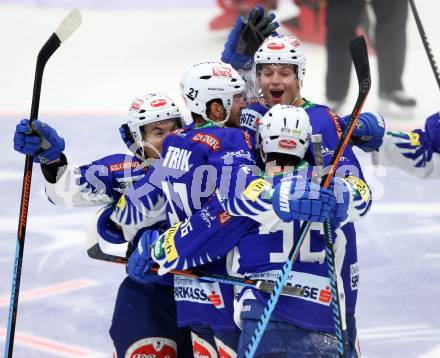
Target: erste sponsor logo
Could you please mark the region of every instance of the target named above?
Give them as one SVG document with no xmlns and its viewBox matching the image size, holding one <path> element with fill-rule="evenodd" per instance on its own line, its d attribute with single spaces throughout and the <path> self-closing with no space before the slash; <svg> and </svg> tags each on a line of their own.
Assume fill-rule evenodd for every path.
<svg viewBox="0 0 440 358">
<path fill-rule="evenodd" d="M 224 308 L 224 301 L 219 284 L 216 282 L 211 283 L 201 282 L 192 278 L 175 275 L 174 278 L 174 297 L 176 301 L 196 302 L 196 303 L 212 305 L 216 308 L 220 309 Z"/>
<path fill-rule="evenodd" d="M 133 168 L 137 168 L 141 165 L 139 162 L 135 161 L 129 161 L 125 162 L 126 161 L 122 162 L 116 163 L 110 165 L 109 168 L 110 172 L 115 172 L 129 169 Z"/>
</svg>

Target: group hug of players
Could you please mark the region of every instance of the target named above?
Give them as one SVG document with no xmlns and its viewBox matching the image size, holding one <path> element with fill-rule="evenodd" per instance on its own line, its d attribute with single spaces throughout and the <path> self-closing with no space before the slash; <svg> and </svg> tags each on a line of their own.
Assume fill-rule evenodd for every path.
<svg viewBox="0 0 440 358">
<path fill-rule="evenodd" d="M 324 166 L 328 166 L 347 120 L 332 113 L 326 106 L 316 104 L 302 97 L 301 90 L 305 72 L 305 59 L 301 42 L 293 36 L 278 36 L 274 31 L 277 25 L 271 15 L 266 15 L 260 6 L 253 10 L 248 21 L 255 24 L 256 37 L 248 36 L 247 22 L 239 19 L 230 34 L 220 61 L 207 61 L 194 64 L 184 74 L 180 86 L 186 107 L 191 112 L 192 124 L 186 124 L 179 108 L 171 98 L 158 92 L 137 97 L 130 106 L 128 120 L 120 129 L 121 137 L 134 155 L 113 154 L 79 167 L 69 164 L 64 152 L 65 142 L 53 127 L 38 120 L 31 125 L 28 119 L 20 120 L 14 138 L 15 151 L 30 155 L 41 165 L 48 199 L 57 206 L 101 206 L 89 229 L 89 240 L 97 242 L 105 254 L 129 256 L 127 268 L 128 275 L 120 285 L 110 330 L 116 357 L 242 357 L 270 295 L 257 290 L 169 274 L 171 270 L 184 270 L 196 266 L 206 272 L 275 281 L 298 235 L 301 222 L 311 220 L 312 226 L 288 279 L 288 285 L 304 289 L 299 296 L 283 295 L 278 302 L 255 355 L 259 357 L 338 357 L 338 352 L 331 306 L 332 299 L 325 259 L 323 222 L 330 218 L 335 236 L 336 268 L 339 278 L 349 357 L 359 357 L 360 353 L 356 331 L 355 310 L 359 279 L 357 259 L 355 221 L 366 215 L 372 203 L 371 193 L 351 145 L 345 149 L 329 189 L 323 189 L 313 179 L 316 154 L 310 144 L 312 135 L 322 135 L 322 157 Z M 364 151 L 378 153 L 379 164 L 397 167 L 421 177 L 440 177 L 440 115 L 436 113 L 427 119 L 425 127 L 409 133 L 385 131 L 384 119 L 378 114 L 362 113 L 353 134 L 354 143 Z M 51 145 L 41 149 L 42 138 Z"/>
</svg>

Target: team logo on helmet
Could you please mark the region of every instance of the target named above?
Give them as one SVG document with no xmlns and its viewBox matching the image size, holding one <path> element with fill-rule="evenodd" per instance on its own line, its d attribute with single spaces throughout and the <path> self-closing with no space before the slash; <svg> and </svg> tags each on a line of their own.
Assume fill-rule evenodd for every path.
<svg viewBox="0 0 440 358">
<path fill-rule="evenodd" d="M 301 46 L 301 42 L 295 37 L 294 36 L 290 36 L 289 38 L 288 36 L 288 42 L 295 48 Z"/>
<path fill-rule="evenodd" d="M 143 105 L 144 101 L 140 99 L 136 99 L 132 104 L 130 108 L 131 109 L 133 109 L 139 111 L 140 107 Z"/>
<path fill-rule="evenodd" d="M 213 72 L 213 76 L 218 77 L 223 77 L 232 78 L 232 72 L 230 68 L 224 67 L 214 67 L 212 68 Z"/>
<path fill-rule="evenodd" d="M 286 149 L 295 149 L 297 147 L 297 143 L 293 140 L 285 139 L 283 139 L 278 142 L 279 147 Z"/>
<path fill-rule="evenodd" d="M 269 49 L 274 50 L 280 50 L 286 47 L 285 46 L 283 43 L 272 42 L 267 45 L 268 50 Z"/>
<path fill-rule="evenodd" d="M 150 105 L 153 107 L 159 107 L 163 106 L 167 104 L 167 100 L 165 99 L 159 98 L 161 99 L 156 99 L 152 101 L 151 101 Z"/>
<path fill-rule="evenodd" d="M 177 346 L 176 342 L 170 339 L 162 337 L 152 337 L 148 338 L 144 338 L 137 341 L 130 346 L 125 354 L 125 358 L 151 357 L 152 358 L 173 358 L 177 357 Z"/>
</svg>

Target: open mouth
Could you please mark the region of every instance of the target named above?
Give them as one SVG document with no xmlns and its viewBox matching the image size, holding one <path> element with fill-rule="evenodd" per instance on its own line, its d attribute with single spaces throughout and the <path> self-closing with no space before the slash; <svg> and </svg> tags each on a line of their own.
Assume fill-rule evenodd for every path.
<svg viewBox="0 0 440 358">
<path fill-rule="evenodd" d="M 274 101 L 280 101 L 283 95 L 284 91 L 280 90 L 271 90 L 270 93 Z"/>
</svg>

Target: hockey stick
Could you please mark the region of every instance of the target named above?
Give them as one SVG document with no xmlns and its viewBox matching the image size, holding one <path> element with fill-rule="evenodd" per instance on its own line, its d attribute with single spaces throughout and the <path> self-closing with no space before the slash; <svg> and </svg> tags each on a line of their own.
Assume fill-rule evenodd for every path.
<svg viewBox="0 0 440 358">
<path fill-rule="evenodd" d="M 440 90 L 440 75 L 431 49 L 425 32 L 415 4 L 414 0 L 409 0 L 410 6 L 421 38 L 427 55 L 432 69 L 434 73 L 435 78 Z"/>
<path fill-rule="evenodd" d="M 172 270 L 167 273 L 177 275 L 213 282 L 217 282 L 225 284 L 241 286 L 256 289 L 267 293 L 271 293 L 276 285 L 273 282 L 260 280 L 256 280 L 245 278 L 216 274 L 202 271 L 195 269 L 189 269 L 185 270 Z M 127 265 L 129 258 L 107 254 L 102 251 L 98 243 L 96 243 L 87 249 L 88 256 L 91 258 L 103 261 L 119 263 Z M 297 287 L 287 286 L 282 289 L 281 295 L 290 296 L 303 296 L 303 289 Z M 150 271 L 158 272 L 159 268 L 154 266 Z"/>
<path fill-rule="evenodd" d="M 367 49 L 365 38 L 361 36 L 350 42 L 349 48 L 356 71 L 359 87 L 358 97 L 351 115 L 351 119 L 344 130 L 332 157 L 329 173 L 321 180 L 321 186 L 327 189 L 330 184 L 331 180 L 335 173 L 340 159 L 350 139 L 351 135 L 371 86 L 371 80 Z M 245 358 L 252 358 L 256 351 L 266 328 L 272 313 L 278 301 L 282 287 L 284 286 L 289 276 L 293 263 L 297 258 L 301 247 L 310 228 L 312 222 L 304 222 L 301 227 L 296 245 L 291 250 L 279 276 L 276 282 L 275 288 L 268 301 L 253 336 L 246 349 Z"/>
<path fill-rule="evenodd" d="M 12 358 L 16 323 L 21 275 L 24 249 L 28 209 L 31 183 L 33 164 L 33 156 L 26 155 L 23 180 L 17 238 L 10 302 L 7 333 L 4 358 Z M 32 128 L 32 121 L 38 118 L 39 106 L 43 74 L 46 63 L 53 54 L 58 48 L 81 24 L 81 15 L 79 11 L 75 9 L 68 14 L 53 34 L 49 38 L 40 50 L 37 58 L 34 82 L 32 101 L 30 116 L 30 124 Z"/>
<path fill-rule="evenodd" d="M 335 266 L 335 257 L 334 244 L 335 240 L 334 235 L 334 230 L 330 219 L 326 219 L 324 223 L 325 247 L 325 256 L 328 269 L 332 298 L 332 312 L 335 329 L 335 334 L 337 338 L 338 349 L 339 355 L 345 358 L 347 354 L 346 338 L 345 307 L 341 307 L 341 299 L 338 286 L 339 274 Z M 322 142 L 322 135 L 312 135 L 312 141 L 314 149 L 314 153 L 316 173 L 313 177 L 314 182 L 318 184 L 322 177 L 323 167 Z"/>
</svg>

